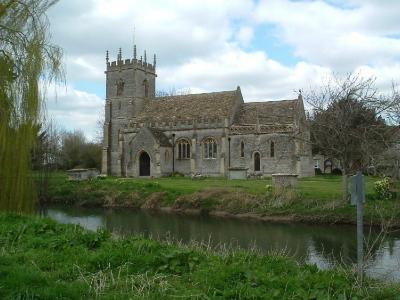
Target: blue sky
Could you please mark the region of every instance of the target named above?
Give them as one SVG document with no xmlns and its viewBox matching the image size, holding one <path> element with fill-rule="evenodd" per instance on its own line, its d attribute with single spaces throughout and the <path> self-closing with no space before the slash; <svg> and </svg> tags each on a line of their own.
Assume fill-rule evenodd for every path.
<svg viewBox="0 0 400 300">
<path fill-rule="evenodd" d="M 376 76 L 378 88 L 388 89 L 393 81 L 398 82 L 400 78 L 400 1 L 395 0 L 303 1 L 277 0 L 208 0 L 196 1 L 174 0 L 159 1 L 105 0 L 63 0 L 49 10 L 53 41 L 64 49 L 64 61 L 68 85 L 57 90 L 57 101 L 51 92 L 47 102 L 49 117 L 60 127 L 70 130 L 82 130 L 90 140 L 95 137 L 102 119 L 105 93 L 105 51 L 109 49 L 112 60 L 116 58 L 118 48 L 122 46 L 123 58 L 131 58 L 133 50 L 133 27 L 139 54 L 147 49 L 148 57 L 157 52 L 157 90 L 190 89 L 192 93 L 235 89 L 240 84 L 245 101 L 265 101 L 297 97 L 295 91 L 302 89 L 306 90 L 318 85 L 333 73 L 359 72 L 364 76 Z"/>
</svg>

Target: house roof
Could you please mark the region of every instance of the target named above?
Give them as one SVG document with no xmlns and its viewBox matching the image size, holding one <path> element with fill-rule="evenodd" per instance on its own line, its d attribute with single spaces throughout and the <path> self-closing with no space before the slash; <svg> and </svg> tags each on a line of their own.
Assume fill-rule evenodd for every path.
<svg viewBox="0 0 400 300">
<path fill-rule="evenodd" d="M 182 95 L 163 97 L 157 97 L 149 101 L 145 106 L 143 110 L 136 118 L 136 122 L 165 122 L 181 120 L 191 120 L 199 118 L 223 118 L 231 116 L 236 102 L 237 90 L 227 91 L 207 93 Z"/>
<path fill-rule="evenodd" d="M 289 125 L 293 124 L 296 112 L 297 112 L 297 106 L 298 100 L 296 99 L 294 100 L 268 101 L 264 102 L 252 102 L 243 104 L 236 120 L 235 119 L 234 125 L 253 125 L 258 123 L 261 125 Z"/>
</svg>

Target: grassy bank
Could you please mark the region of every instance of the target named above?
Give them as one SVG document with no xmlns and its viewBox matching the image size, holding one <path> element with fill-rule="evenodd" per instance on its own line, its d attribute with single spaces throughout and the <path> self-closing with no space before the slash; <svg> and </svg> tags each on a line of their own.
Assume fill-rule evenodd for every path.
<svg viewBox="0 0 400 300">
<path fill-rule="evenodd" d="M 89 232 L 76 225 L 63 225 L 49 219 L 21 216 L 0 214 L 0 299 L 177 299 L 372 299 L 399 299 L 400 289 L 397 285 L 388 286 L 367 280 L 362 288 L 356 285 L 356 280 L 350 274 L 339 270 L 329 271 L 322 271 L 311 265 L 299 265 L 288 258 L 276 256 L 260 255 L 256 253 L 230 250 L 213 250 L 200 246 L 186 246 L 146 239 L 139 237 L 113 239 L 107 231 Z"/>
<path fill-rule="evenodd" d="M 71 204 L 85 206 L 134 207 L 153 208 L 168 207 L 179 210 L 197 209 L 203 212 L 216 211 L 221 211 L 236 215 L 247 214 L 252 214 L 266 218 L 284 216 L 299 221 L 337 223 L 352 223 L 355 219 L 355 208 L 341 200 L 342 180 L 341 176 L 322 176 L 300 179 L 298 189 L 295 196 L 289 199 L 272 197 L 268 192 L 266 186 L 271 184 L 271 179 L 259 180 L 227 180 L 223 178 L 208 178 L 201 180 L 193 180 L 184 177 L 149 179 L 128 179 L 111 177 L 89 181 L 79 182 L 68 181 L 65 175 L 59 173 L 52 178 L 49 189 L 49 196 L 50 202 Z M 365 211 L 365 219 L 367 223 L 379 224 L 383 221 L 393 220 L 394 224 L 400 225 L 400 201 L 396 199 L 383 201 L 376 198 L 373 192 L 373 183 L 376 179 L 367 176 L 367 201 Z"/>
</svg>

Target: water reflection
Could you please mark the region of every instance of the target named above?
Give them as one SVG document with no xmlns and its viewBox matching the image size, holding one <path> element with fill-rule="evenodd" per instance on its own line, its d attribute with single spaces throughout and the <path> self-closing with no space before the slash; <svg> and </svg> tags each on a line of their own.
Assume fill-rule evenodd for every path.
<svg viewBox="0 0 400 300">
<path fill-rule="evenodd" d="M 115 232 L 126 235 L 133 234 L 139 234 L 161 238 L 168 236 L 183 242 L 196 241 L 210 243 L 214 246 L 218 244 L 226 244 L 247 249 L 255 246 L 263 252 L 284 252 L 294 257 L 299 261 L 313 263 L 322 268 L 328 268 L 334 265 L 341 264 L 350 265 L 356 263 L 356 227 L 343 225 L 339 226 L 296 224 L 265 223 L 254 221 L 246 221 L 231 219 L 214 218 L 202 216 L 193 216 L 177 215 L 159 212 L 151 212 L 122 209 L 87 209 L 81 208 L 53 206 L 44 209 L 43 213 L 63 223 L 79 224 L 88 229 L 95 230 L 99 227 L 103 227 Z M 370 247 L 369 264 L 366 272 L 375 277 L 400 280 L 400 235 L 391 234 L 381 242 Z M 379 233 L 375 231 L 367 231 L 366 235 L 370 241 L 374 241 Z"/>
</svg>

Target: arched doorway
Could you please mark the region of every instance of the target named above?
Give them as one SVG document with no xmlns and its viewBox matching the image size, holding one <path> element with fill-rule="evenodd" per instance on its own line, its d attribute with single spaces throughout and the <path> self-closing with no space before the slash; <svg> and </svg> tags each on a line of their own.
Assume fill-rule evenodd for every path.
<svg viewBox="0 0 400 300">
<path fill-rule="evenodd" d="M 148 153 L 143 151 L 140 155 L 139 160 L 139 176 L 150 176 L 150 156 L 147 154 Z"/>
<path fill-rule="evenodd" d="M 254 171 L 260 171 L 260 155 L 257 151 L 255 154 L 254 152 Z"/>
</svg>

